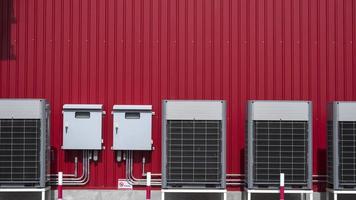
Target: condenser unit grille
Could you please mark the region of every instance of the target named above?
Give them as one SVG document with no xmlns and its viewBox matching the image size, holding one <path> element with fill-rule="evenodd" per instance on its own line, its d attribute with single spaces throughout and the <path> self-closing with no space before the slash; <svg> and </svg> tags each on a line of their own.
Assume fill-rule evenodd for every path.
<svg viewBox="0 0 356 200">
<path fill-rule="evenodd" d="M 339 153 L 340 157 L 339 164 L 339 170 L 340 186 L 344 186 L 353 185 L 353 187 L 356 183 L 356 122 L 339 122 Z"/>
<path fill-rule="evenodd" d="M 254 183 L 257 185 L 267 185 L 267 186 L 279 184 L 280 177 L 280 173 L 285 173 L 285 182 L 286 186 L 307 186 L 307 178 L 308 168 L 307 164 L 308 134 L 308 121 L 254 121 Z"/>
<path fill-rule="evenodd" d="M 41 131 L 40 120 L 32 119 L 0 119 L 0 183 L 13 184 L 20 183 L 18 184 L 30 183 L 38 183 L 40 179 L 40 139 Z"/>
<path fill-rule="evenodd" d="M 167 183 L 171 186 L 194 185 L 213 185 L 221 184 L 221 156 L 222 146 L 221 142 L 222 132 L 222 122 L 218 120 L 167 120 L 167 127 Z"/>
</svg>

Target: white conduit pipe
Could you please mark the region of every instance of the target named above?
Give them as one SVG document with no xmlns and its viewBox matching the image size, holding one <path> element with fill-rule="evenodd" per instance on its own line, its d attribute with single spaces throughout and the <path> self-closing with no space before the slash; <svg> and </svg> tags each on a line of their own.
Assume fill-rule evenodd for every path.
<svg viewBox="0 0 356 200">
<path fill-rule="evenodd" d="M 133 153 L 129 151 L 127 151 L 127 156 L 128 154 L 126 161 L 126 178 L 129 183 L 133 185 L 140 185 L 144 186 L 146 183 L 146 179 L 138 179 L 134 177 L 132 173 L 133 163 Z M 161 183 L 160 179 L 151 179 L 151 185 L 153 185 L 157 186 L 161 185 Z"/>
<path fill-rule="evenodd" d="M 80 181 L 86 178 L 87 174 L 89 170 L 88 171 L 89 165 L 89 159 L 86 151 L 85 154 L 82 165 L 83 165 L 83 169 L 82 174 L 80 177 L 72 178 L 66 178 L 65 181 Z"/>
<path fill-rule="evenodd" d="M 145 179 L 138 179 L 133 176 L 133 152 L 130 152 L 130 161 L 131 159 L 130 166 L 130 174 L 131 180 L 138 181 L 143 182 L 141 181 L 145 182 L 147 180 Z M 159 185 L 161 184 L 161 180 L 159 179 L 151 179 L 151 182 L 155 183 L 157 186 L 157 184 Z"/>
<path fill-rule="evenodd" d="M 63 185 L 76 186 L 84 185 L 88 183 L 90 178 L 90 168 L 89 170 L 90 164 L 90 156 L 89 156 L 87 151 L 84 151 L 83 154 L 83 169 L 81 177 L 75 178 L 63 178 Z M 50 183 L 50 184 L 55 185 L 57 185 L 57 182 L 53 180 Z"/>
<path fill-rule="evenodd" d="M 138 181 L 142 182 L 142 181 L 146 182 L 146 179 L 138 179 L 134 177 L 132 172 L 133 166 L 133 154 L 134 153 L 130 152 L 130 176 L 131 180 L 136 181 Z M 159 179 L 151 179 L 151 182 L 155 182 L 159 183 L 162 181 Z"/>
<path fill-rule="evenodd" d="M 72 174 L 63 174 L 63 177 L 77 177 L 78 173 L 78 157 L 75 157 L 74 161 L 75 163 L 74 169 L 74 173 Z M 53 176 L 54 178 L 58 177 L 58 174 L 51 174 L 49 175 L 52 179 Z"/>
<path fill-rule="evenodd" d="M 133 185 L 139 185 L 144 186 L 145 184 L 146 179 L 139 179 L 134 177 L 132 172 L 133 168 L 132 164 L 133 162 L 133 152 L 128 151 L 127 153 L 128 157 L 126 160 L 126 164 L 127 180 Z M 226 184 L 230 186 L 240 186 L 245 184 L 245 180 L 243 179 L 229 178 L 226 179 L 227 183 Z M 161 179 L 151 179 L 153 180 L 152 185 L 156 185 L 157 186 L 161 185 Z M 227 177 L 243 177 L 246 175 L 242 174 L 227 174 Z M 313 175 L 313 178 L 324 178 L 327 176 L 325 175 Z M 314 183 L 319 183 L 326 182 L 325 180 L 313 180 Z M 143 166 L 143 176 L 147 176 L 146 175 L 144 168 L 144 164 Z M 161 176 L 161 174 L 151 174 L 151 176 Z"/>
<path fill-rule="evenodd" d="M 78 181 L 84 179 L 86 174 L 87 160 L 87 152 L 84 152 L 83 150 L 83 157 L 82 166 L 83 164 L 82 175 L 80 177 L 70 178 L 64 178 L 64 180 L 69 181 Z M 58 178 L 54 178 L 53 180 L 58 180 Z"/>
<path fill-rule="evenodd" d="M 143 157 L 142 162 L 142 176 L 145 177 L 146 177 L 145 168 L 145 157 Z M 242 174 L 227 174 L 226 177 L 243 177 L 246 175 Z M 158 177 L 162 175 L 161 173 L 151 173 L 151 177 L 156 176 Z"/>
<path fill-rule="evenodd" d="M 84 178 L 80 180 L 66 180 L 64 181 L 64 185 L 84 185 L 88 183 L 90 179 L 90 157 L 87 153 L 86 151 L 86 159 L 85 166 L 84 170 L 85 168 Z"/>
<path fill-rule="evenodd" d="M 65 177 L 64 180 L 74 180 L 72 181 L 82 180 L 84 178 L 86 169 L 87 152 L 85 151 L 83 151 L 82 156 L 83 154 L 82 163 L 82 173 L 80 177 L 76 177 L 72 178 L 68 177 Z M 51 180 L 58 180 L 58 178 L 54 178 Z"/>
<path fill-rule="evenodd" d="M 126 167 L 126 176 L 127 180 L 130 184 L 135 185 L 144 186 L 145 184 L 146 179 L 139 179 L 134 177 L 132 172 L 133 168 L 132 163 L 133 165 L 133 152 L 127 151 Z M 245 184 L 245 180 L 244 179 L 228 178 L 226 179 L 227 183 L 226 184 L 230 186 L 240 186 Z M 161 185 L 161 179 L 152 179 L 152 185 L 159 186 Z M 243 177 L 246 175 L 242 174 L 227 174 L 227 177 Z M 327 177 L 324 175 L 313 175 L 313 178 L 322 177 Z M 326 181 L 320 180 L 313 180 L 313 182 L 324 182 Z M 162 174 L 155 174 L 156 176 L 160 176 Z"/>
<path fill-rule="evenodd" d="M 127 170 L 128 175 L 127 173 L 128 180 L 131 184 L 136 185 L 145 185 L 146 179 L 138 179 L 134 177 L 132 172 L 133 166 L 133 152 L 127 152 L 128 157 L 126 162 L 129 167 L 129 170 Z M 236 186 L 245 184 L 243 179 L 227 179 L 227 185 L 236 185 Z M 161 179 L 151 179 L 155 181 L 151 183 L 154 185 L 160 186 L 161 184 Z M 238 174 L 236 174 L 236 176 L 241 176 Z"/>
<path fill-rule="evenodd" d="M 128 171 L 127 169 L 128 180 L 134 185 L 145 185 L 146 179 L 138 179 L 134 177 L 132 172 L 133 166 L 133 153 L 131 152 L 127 152 L 128 156 Z M 157 185 L 157 186 L 161 185 L 161 183 L 160 179 L 150 179 L 152 180 L 151 183 L 153 185 Z"/>
<path fill-rule="evenodd" d="M 130 161 L 130 177 L 129 175 L 130 180 L 129 181 L 139 185 L 145 185 L 142 183 L 146 180 L 144 179 L 138 179 L 133 176 L 132 171 L 133 167 L 132 166 L 133 156 L 133 152 L 127 152 L 128 156 L 128 158 Z M 236 186 L 245 184 L 244 183 L 244 179 L 227 179 L 227 185 L 236 185 Z M 240 177 L 245 176 L 242 174 L 227 174 L 228 177 Z M 152 179 L 155 181 L 155 185 L 161 185 L 161 179 Z M 144 167 L 145 162 L 143 162 L 143 176 L 146 176 Z M 161 174 L 153 174 L 156 176 L 161 176 Z M 152 173 L 151 176 L 153 175 Z M 143 160 L 145 160 L 144 158 Z"/>
</svg>

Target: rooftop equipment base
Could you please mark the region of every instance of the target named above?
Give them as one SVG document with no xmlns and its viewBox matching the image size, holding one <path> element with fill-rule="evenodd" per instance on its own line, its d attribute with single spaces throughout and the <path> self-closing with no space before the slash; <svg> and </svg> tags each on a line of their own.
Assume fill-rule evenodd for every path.
<svg viewBox="0 0 356 200">
<path fill-rule="evenodd" d="M 41 194 L 41 200 L 46 200 L 46 192 L 50 190 L 50 187 L 46 187 L 44 188 L 0 188 L 0 193 L 2 192 L 6 193 L 11 192 L 40 192 Z"/>
<path fill-rule="evenodd" d="M 279 192 L 279 190 L 277 189 L 249 189 L 245 188 L 244 193 L 244 200 L 251 200 L 251 197 L 253 193 L 258 194 L 278 194 Z M 308 194 L 309 197 L 309 200 L 313 200 L 313 192 L 312 190 L 308 190 L 298 189 L 300 190 L 294 189 L 286 189 L 285 192 L 285 194 L 301 194 L 301 200 L 305 200 L 305 198 Z"/>
<path fill-rule="evenodd" d="M 195 193 L 221 193 L 223 196 L 223 200 L 227 200 L 227 190 L 225 189 L 162 189 L 161 192 L 161 200 L 165 200 L 165 193 L 186 193 L 190 194 Z"/>
<path fill-rule="evenodd" d="M 338 195 L 340 194 L 345 195 L 356 195 L 356 190 L 336 190 L 328 188 L 326 190 L 326 200 L 330 200 L 329 199 L 331 193 L 333 197 L 333 200 L 337 200 L 338 199 Z"/>
</svg>

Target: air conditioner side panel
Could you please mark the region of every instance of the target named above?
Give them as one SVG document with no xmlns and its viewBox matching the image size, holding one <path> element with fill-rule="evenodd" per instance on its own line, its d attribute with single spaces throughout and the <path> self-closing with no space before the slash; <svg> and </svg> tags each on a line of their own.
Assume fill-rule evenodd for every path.
<svg viewBox="0 0 356 200">
<path fill-rule="evenodd" d="M 162 104 L 162 152 L 161 150 L 162 156 L 161 155 L 162 161 L 162 171 L 161 169 L 162 177 L 162 188 L 167 188 L 167 175 L 166 171 L 167 167 L 167 153 L 168 155 L 167 148 L 167 131 L 166 126 L 167 128 L 166 107 L 166 101 L 163 101 Z"/>
<path fill-rule="evenodd" d="M 49 162 L 48 157 L 50 149 L 49 150 L 50 146 L 49 141 L 50 141 L 49 128 L 49 111 L 49 105 L 47 101 L 43 101 L 41 107 L 41 134 L 40 141 L 41 139 L 40 156 L 40 183 L 39 187 L 45 187 L 47 182 L 47 175 L 50 171 L 47 171 Z"/>
<path fill-rule="evenodd" d="M 226 107 L 227 106 L 225 101 L 221 101 L 222 105 L 221 104 L 222 109 L 222 113 L 221 111 L 222 117 L 222 134 L 221 138 L 222 142 L 221 157 L 221 174 L 222 172 L 221 179 L 221 188 L 226 188 L 226 151 L 227 147 L 226 149 L 226 122 L 227 124 L 226 115 L 227 117 L 226 110 L 227 110 Z"/>
<path fill-rule="evenodd" d="M 308 123 L 309 125 L 308 130 L 309 128 L 308 137 L 308 155 L 307 159 L 308 173 L 308 181 L 307 179 L 308 184 L 308 188 L 311 189 L 313 188 L 312 178 L 313 170 L 313 111 L 312 102 L 306 102 L 308 106 Z"/>
</svg>

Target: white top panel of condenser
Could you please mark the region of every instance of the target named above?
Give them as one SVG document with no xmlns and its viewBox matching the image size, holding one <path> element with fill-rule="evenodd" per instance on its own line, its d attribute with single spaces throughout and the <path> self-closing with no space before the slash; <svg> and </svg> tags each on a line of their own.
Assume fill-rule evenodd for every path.
<svg viewBox="0 0 356 200">
<path fill-rule="evenodd" d="M 348 102 L 342 101 L 344 102 L 335 102 L 333 107 L 337 109 L 337 111 L 334 110 L 334 113 L 336 113 L 338 118 L 337 120 L 340 121 L 356 121 L 356 102 Z"/>
<path fill-rule="evenodd" d="M 282 120 L 289 121 L 287 120 L 300 121 L 308 121 L 311 116 L 311 102 L 307 101 L 267 101 L 260 100 L 256 101 L 249 101 L 249 111 L 252 115 L 252 120 Z"/>
<path fill-rule="evenodd" d="M 44 113 L 44 108 L 47 103 L 48 102 L 44 99 L 0 99 L 0 119 L 37 119 L 42 118 L 42 117 Z"/>
<path fill-rule="evenodd" d="M 219 100 L 164 100 L 165 117 L 166 120 L 223 120 L 225 116 L 225 101 Z"/>
</svg>

